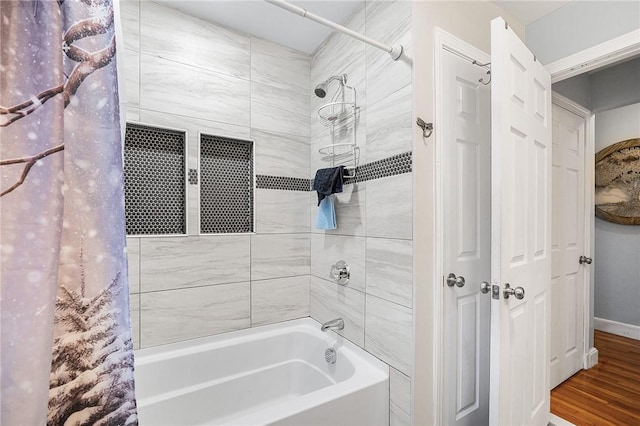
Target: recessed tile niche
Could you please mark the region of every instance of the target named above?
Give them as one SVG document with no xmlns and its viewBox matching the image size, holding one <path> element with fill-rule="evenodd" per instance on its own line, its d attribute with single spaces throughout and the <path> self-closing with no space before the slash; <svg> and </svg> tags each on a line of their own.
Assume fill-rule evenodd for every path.
<svg viewBox="0 0 640 426">
<path fill-rule="evenodd" d="M 253 145 L 252 141 L 247 141 L 216 136 L 201 134 L 200 139 L 200 232 L 204 234 L 217 233 L 239 233 L 254 232 L 254 190 Z"/>
<path fill-rule="evenodd" d="M 125 201 L 126 223 L 126 235 L 166 235 L 186 233 L 185 208 L 186 203 L 185 162 L 185 152 L 186 132 L 137 124 L 127 123 L 126 128 L 124 152 Z"/>
</svg>

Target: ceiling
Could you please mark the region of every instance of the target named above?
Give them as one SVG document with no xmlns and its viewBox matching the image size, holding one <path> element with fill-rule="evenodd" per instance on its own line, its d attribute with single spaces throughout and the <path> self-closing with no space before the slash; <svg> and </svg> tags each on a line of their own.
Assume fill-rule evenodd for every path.
<svg viewBox="0 0 640 426">
<path fill-rule="evenodd" d="M 331 29 L 260 0 L 154 0 L 170 7 L 211 22 L 268 40 L 310 54 L 321 44 L 332 31 Z M 548 1 L 528 0 L 522 1 L 493 1 L 525 25 L 571 2 L 566 0 Z M 362 1 L 359 0 L 297 0 L 289 2 L 337 23 L 344 24 Z"/>
</svg>

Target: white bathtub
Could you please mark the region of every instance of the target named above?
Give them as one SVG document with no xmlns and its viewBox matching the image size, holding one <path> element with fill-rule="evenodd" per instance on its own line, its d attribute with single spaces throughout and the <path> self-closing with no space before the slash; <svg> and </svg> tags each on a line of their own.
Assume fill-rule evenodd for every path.
<svg viewBox="0 0 640 426">
<path fill-rule="evenodd" d="M 226 425 L 325 425 L 330 426 L 387 425 L 389 416 L 389 383 L 388 366 L 333 332 L 321 332 L 319 323 L 308 318 L 135 351 L 135 367 L 136 389 L 140 426 Z M 337 351 L 337 362 L 331 366 L 325 359 L 325 349 L 333 346 Z"/>
</svg>

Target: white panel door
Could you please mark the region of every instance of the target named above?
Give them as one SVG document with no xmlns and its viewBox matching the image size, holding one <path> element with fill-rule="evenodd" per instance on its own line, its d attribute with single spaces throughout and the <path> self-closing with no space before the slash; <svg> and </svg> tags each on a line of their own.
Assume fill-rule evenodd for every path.
<svg viewBox="0 0 640 426">
<path fill-rule="evenodd" d="M 480 294 L 480 282 L 490 280 L 490 203 L 491 189 L 490 178 L 491 144 L 490 123 L 490 88 L 477 81 L 487 75 L 485 70 L 445 50 L 442 66 L 443 94 L 442 160 L 444 227 L 443 261 L 445 274 L 443 305 L 444 314 L 443 405 L 443 424 L 454 426 L 487 424 L 489 419 L 489 364 L 490 294 Z M 445 282 L 449 272 L 464 279 L 464 286 L 461 281 L 451 286 Z"/>
<path fill-rule="evenodd" d="M 497 18 L 491 23 L 492 95 L 492 264 L 491 268 L 492 282 L 492 302 L 491 311 L 491 368 L 490 423 L 497 425 L 548 425 L 550 414 L 549 369 L 550 345 L 551 215 L 551 86 L 549 74 L 522 42 L 507 26 L 503 19 Z M 515 294 L 505 297 L 507 284 Z"/>
<path fill-rule="evenodd" d="M 552 108 L 553 125 L 552 176 L 553 199 L 552 206 L 552 237 L 551 344 L 550 387 L 554 388 L 581 369 L 583 365 L 584 339 L 584 327 L 585 267 L 579 263 L 579 257 L 584 254 L 585 170 L 585 142 L 586 120 L 554 104 Z"/>
</svg>

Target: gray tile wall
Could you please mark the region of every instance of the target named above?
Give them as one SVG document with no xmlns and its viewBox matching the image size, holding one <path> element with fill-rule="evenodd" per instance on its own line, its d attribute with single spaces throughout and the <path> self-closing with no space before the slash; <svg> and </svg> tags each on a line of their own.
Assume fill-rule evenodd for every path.
<svg viewBox="0 0 640 426">
<path fill-rule="evenodd" d="M 198 169 L 198 132 L 254 141 L 256 174 L 309 178 L 309 85 L 310 59 L 308 55 L 206 22 L 149 1 L 123 0 L 121 4 L 124 35 L 124 68 L 127 120 L 187 130 L 188 169 Z M 227 235 L 199 235 L 199 183 L 187 186 L 187 237 L 128 237 L 128 245 L 132 319 L 135 347 L 146 347 L 290 319 L 309 316 L 310 278 L 310 255 L 309 192 L 268 189 L 256 189 L 255 234 Z"/>
<path fill-rule="evenodd" d="M 413 342 L 412 297 L 413 293 L 412 190 L 412 173 L 404 173 L 347 185 L 342 194 L 335 195 L 337 230 L 325 231 L 315 229 L 316 193 L 311 192 L 311 284 L 310 315 L 321 322 L 341 316 L 345 321 L 345 328 L 341 334 L 390 365 L 390 425 L 409 425 L 411 421 L 411 389 Z M 387 54 L 341 34 L 333 34 L 312 56 L 310 90 L 331 75 L 347 73 L 350 84 L 356 87 L 361 112 L 357 132 L 362 164 L 375 162 L 412 150 L 412 64 L 407 58 L 412 56 L 411 23 L 411 1 L 374 1 L 366 0 L 345 26 L 389 44 L 401 43 L 405 49 L 405 60 L 394 62 Z M 316 118 L 316 110 L 325 100 L 311 97 L 311 175 L 324 166 L 317 151 L 320 146 L 331 143 L 331 134 Z M 351 281 L 344 288 L 329 279 L 331 264 L 344 259 L 351 267 Z M 345 131 L 336 142 L 348 142 L 353 135 Z"/>
</svg>

